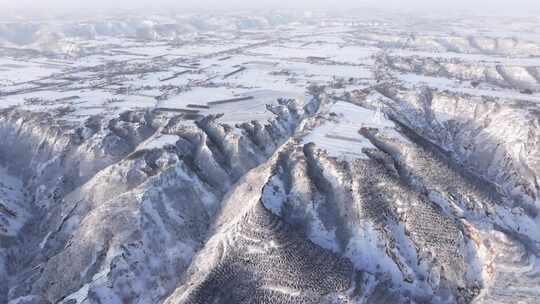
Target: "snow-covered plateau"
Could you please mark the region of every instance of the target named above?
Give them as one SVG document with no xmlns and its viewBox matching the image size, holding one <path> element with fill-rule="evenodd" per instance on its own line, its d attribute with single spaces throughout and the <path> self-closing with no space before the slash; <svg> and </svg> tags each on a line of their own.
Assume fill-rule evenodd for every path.
<svg viewBox="0 0 540 304">
<path fill-rule="evenodd" d="M 540 22 L 536 20 L 473 19 L 401 18 L 388 14 L 273 13 L 103 17 L 84 20 L 13 20 L 0 22 L 0 303 L 16 304 L 233 303 L 540 303 Z"/>
</svg>

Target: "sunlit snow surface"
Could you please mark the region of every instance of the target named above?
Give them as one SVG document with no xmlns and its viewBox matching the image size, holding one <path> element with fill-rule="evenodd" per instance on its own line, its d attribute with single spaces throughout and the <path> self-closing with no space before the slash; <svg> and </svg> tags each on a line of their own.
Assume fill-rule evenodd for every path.
<svg viewBox="0 0 540 304">
<path fill-rule="evenodd" d="M 339 101 L 328 108 L 332 120 L 325 122 L 320 126 L 314 129 L 309 135 L 304 138 L 305 143 L 313 142 L 319 147 L 327 151 L 331 156 L 343 159 L 367 158 L 362 151 L 365 148 L 372 148 L 373 146 L 366 138 L 359 134 L 360 128 L 378 128 L 382 129 L 391 128 L 395 125 L 385 118 L 384 114 L 380 111 L 368 109 L 341 101 Z"/>
<path fill-rule="evenodd" d="M 0 167 L 0 236 L 15 236 L 22 227 L 29 216 L 29 210 L 25 209 L 27 197 L 21 180 L 9 174 L 5 168 Z"/>
<path fill-rule="evenodd" d="M 219 32 L 200 33 L 196 35 L 188 34 L 176 41 L 155 41 L 136 39 L 122 39 L 105 36 L 75 43 L 84 55 L 74 58 L 67 53 L 64 59 L 53 59 L 37 56 L 10 56 L 0 59 L 0 107 L 16 106 L 34 111 L 44 110 L 61 112 L 62 119 L 79 120 L 94 114 L 114 115 L 127 109 L 147 109 L 164 108 L 203 114 L 225 113 L 223 119 L 230 122 L 239 122 L 270 119 L 272 115 L 265 109 L 265 104 L 274 104 L 277 98 L 305 99 L 305 88 L 312 83 L 322 85 L 337 79 L 367 83 L 371 76 L 372 55 L 378 50 L 372 47 L 351 45 L 339 37 L 340 33 L 346 33 L 351 27 L 341 27 L 315 29 L 316 35 L 306 36 L 303 32 L 313 31 L 308 27 L 289 32 L 281 32 L 279 41 L 273 37 L 273 31 L 258 31 L 220 36 Z M 248 96 L 254 98 L 243 102 L 219 103 L 204 110 L 208 103 Z"/>
</svg>

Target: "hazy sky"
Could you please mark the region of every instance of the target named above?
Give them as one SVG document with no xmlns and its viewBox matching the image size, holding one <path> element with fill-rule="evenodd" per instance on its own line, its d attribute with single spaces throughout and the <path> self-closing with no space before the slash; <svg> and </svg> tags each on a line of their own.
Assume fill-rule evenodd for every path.
<svg viewBox="0 0 540 304">
<path fill-rule="evenodd" d="M 0 15 L 26 14 L 31 15 L 39 14 L 46 15 L 53 15 L 59 13 L 83 13 L 90 14 L 98 11 L 108 13 L 127 9 L 140 10 L 145 12 L 158 10 L 167 11 L 188 11 L 242 9 L 331 9 L 340 8 L 344 9 L 368 7 L 396 10 L 407 10 L 445 12 L 459 11 L 480 12 L 484 10 L 491 14 L 498 13 L 503 15 L 508 14 L 540 12 L 540 0 L 186 0 L 45 0 L 0 0 Z"/>
</svg>

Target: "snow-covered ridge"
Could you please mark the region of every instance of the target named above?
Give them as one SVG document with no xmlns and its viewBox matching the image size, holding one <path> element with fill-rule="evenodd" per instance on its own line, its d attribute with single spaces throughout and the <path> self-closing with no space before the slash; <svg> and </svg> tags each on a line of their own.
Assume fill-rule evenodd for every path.
<svg viewBox="0 0 540 304">
<path fill-rule="evenodd" d="M 10 145 L 10 151 L 2 150 L 3 159 L 16 158 L 17 162 L 5 162 L 9 168 L 25 178 L 29 189 L 35 191 L 36 206 L 45 217 L 31 219 L 38 248 L 30 247 L 28 256 L 9 261 L 21 272 L 21 280 L 39 269 L 40 276 L 23 284 L 36 290 L 33 296 L 55 302 L 85 293 L 102 299 L 113 298 L 124 301 L 137 297 L 153 303 L 170 292 L 207 233 L 208 223 L 219 209 L 220 200 L 234 182 L 246 172 L 268 158 L 279 145 L 294 133 L 303 118 L 318 107 L 318 98 L 305 105 L 302 101 L 284 100 L 272 109 L 276 117 L 264 125 L 256 121 L 235 126 L 220 124 L 218 116 L 209 116 L 193 124 L 186 124 L 180 115 L 172 118 L 148 112 L 127 112 L 110 120 L 98 116 L 89 118 L 73 131 L 63 126 L 52 126 L 47 115 L 9 110 L 0 129 Z M 10 289 L 9 298 L 14 300 L 27 295 L 22 284 Z M 150 294 L 136 286 L 151 286 L 159 282 L 163 286 Z M 152 274 L 163 267 L 171 269 L 167 279 Z M 126 279 L 123 273 L 132 267 L 132 279 Z M 153 259 L 149 264 L 143 264 L 141 259 Z M 173 197 L 184 202 L 171 204 Z M 32 255 L 33 249 L 41 252 L 39 256 Z M 129 260 L 121 259 L 127 255 L 131 256 Z M 37 291 L 43 288 L 48 291 L 42 293 Z M 122 283 L 126 287 L 114 287 Z M 114 150 L 117 146 L 125 150 Z"/>
<path fill-rule="evenodd" d="M 431 58 L 411 57 L 386 57 L 386 63 L 389 67 L 401 72 L 408 73 L 413 73 L 426 76 L 456 79 L 460 81 L 470 81 L 473 87 L 477 87 L 483 83 L 485 83 L 504 88 L 510 88 L 531 93 L 540 91 L 540 80 L 539 75 L 540 61 L 537 62 L 537 66 L 506 65 L 495 62 L 478 63 L 456 60 L 447 60 Z"/>
<path fill-rule="evenodd" d="M 391 110 L 391 115 L 417 132 L 436 143 L 466 166 L 470 166 L 504 190 L 506 194 L 522 202 L 523 207 L 535 215 L 539 207 L 537 199 L 539 191 L 537 182 L 538 136 L 538 119 L 534 105 L 529 105 L 519 101 L 490 99 L 435 90 L 424 87 L 413 91 L 393 91 L 380 86 L 379 91 L 391 98 L 373 99 L 384 102 Z"/>
</svg>

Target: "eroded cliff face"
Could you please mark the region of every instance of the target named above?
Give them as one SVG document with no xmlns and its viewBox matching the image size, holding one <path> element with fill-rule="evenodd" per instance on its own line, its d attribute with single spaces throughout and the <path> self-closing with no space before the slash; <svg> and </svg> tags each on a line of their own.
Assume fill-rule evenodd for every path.
<svg viewBox="0 0 540 304">
<path fill-rule="evenodd" d="M 468 248 L 473 248 L 473 257 L 479 258 L 479 263 L 467 263 L 477 275 L 474 282 L 482 282 L 483 289 L 477 298 L 477 302 L 510 301 L 519 285 L 524 286 L 519 295 L 526 301 L 533 301 L 539 296 L 531 287 L 531 281 L 537 281 L 535 262 L 540 248 L 538 212 L 539 208 L 538 195 L 538 128 L 539 124 L 536 105 L 524 101 L 474 96 L 424 87 L 410 89 L 381 85 L 369 96 L 358 94 L 360 104 L 380 107 L 398 127 L 400 136 L 379 130 L 366 128 L 361 131 L 377 148 L 389 155 L 399 174 L 419 191 L 425 194 L 458 224 L 464 237 L 469 240 Z M 520 270 L 521 275 L 508 270 L 508 265 Z M 509 280 L 513 283 L 503 283 Z"/>
<path fill-rule="evenodd" d="M 505 173 L 522 169 L 516 163 L 526 162 L 527 158 L 519 158 L 512 163 L 513 154 L 500 154 L 508 161 L 488 160 L 484 167 L 477 159 L 483 159 L 487 143 L 470 136 L 456 136 L 455 129 L 471 134 L 467 129 L 486 118 L 480 114 L 459 127 L 453 127 L 449 110 L 444 123 L 435 124 L 425 112 L 407 111 L 408 102 L 417 100 L 412 98 L 402 99 L 399 109 L 388 99 L 381 96 L 378 101 L 386 100 L 388 117 L 395 122 L 391 128 L 362 127 L 359 131 L 373 146 L 363 150 L 367 158 L 354 160 L 331 157 L 312 143 L 290 141 L 261 169 L 254 172 L 232 190 L 211 238 L 197 257 L 183 284 L 168 299 L 168 303 L 203 303 L 228 299 L 232 301 L 255 298 L 262 303 L 325 302 L 321 295 L 315 300 L 303 285 L 305 278 L 319 275 L 306 273 L 306 277 L 295 276 L 296 270 L 312 260 L 310 255 L 289 250 L 301 246 L 292 235 L 299 235 L 333 255 L 350 261 L 345 277 L 351 282 L 327 291 L 329 298 L 339 302 L 420 302 L 459 303 L 505 301 L 516 294 L 530 302 L 538 296 L 533 287 L 538 278 L 534 261 L 539 249 L 536 195 L 525 187 L 515 187 L 527 183 L 527 175 Z M 280 258 L 273 267 L 286 267 L 269 277 L 264 271 L 267 259 L 276 255 Z M 471 146 L 480 147 L 465 154 L 460 148 L 459 137 L 473 140 Z M 274 248 L 273 238 L 281 239 L 282 229 L 289 230 L 290 242 Z M 231 284 L 226 295 L 217 291 L 224 282 Z M 504 140 L 493 145 L 512 145 L 509 136 L 501 136 Z M 327 286 L 319 279 L 317 290 L 326 290 Z M 522 110 L 511 107 L 508 111 L 520 116 Z M 522 124 L 521 128 L 534 129 L 534 125 Z M 370 97 L 362 100 L 369 107 Z M 482 132 L 496 132 L 485 127 Z M 501 178 L 504 173 L 515 178 Z M 488 104 L 496 101 L 482 100 Z M 519 285 L 525 286 L 517 293 Z"/>
<path fill-rule="evenodd" d="M 32 195 L 24 203 L 30 215 L 17 239 L 22 243 L 8 248 L 5 262 L 11 283 L 3 287 L 10 290 L 2 298 L 49 302 L 68 301 L 85 295 L 89 301 L 156 302 L 172 291 L 193 256 L 207 237 L 208 228 L 220 207 L 222 198 L 239 178 L 271 156 L 274 150 L 290 137 L 304 118 L 318 108 L 319 100 L 314 98 L 307 106 L 295 100 L 283 100 L 271 109 L 277 117 L 264 125 L 256 121 L 235 126 L 220 124 L 218 116 L 209 116 L 194 124 L 178 116 L 172 118 L 148 112 L 126 112 L 110 120 L 93 116 L 74 129 L 64 126 L 55 126 L 46 114 L 22 113 L 10 109 L 3 118 L 2 131 L 7 144 L 2 147 L 3 162 L 8 171 L 18 175 Z"/>
<path fill-rule="evenodd" d="M 381 86 L 354 94 L 350 102 L 364 107 L 381 109 L 387 120 L 380 128 L 367 125 L 357 130 L 365 142 L 362 158 L 336 157 L 303 138 L 328 123 L 339 123 L 335 104 L 322 89 L 306 103 L 290 99 L 269 108 L 276 117 L 266 123 L 255 121 L 232 126 L 219 122 L 220 116 L 208 116 L 193 123 L 182 115 L 173 116 L 146 111 L 129 111 L 112 118 L 94 116 L 73 127 L 51 119 L 49 115 L 7 110 L 2 114 L 1 131 L 8 144 L 1 147 L 4 179 L 2 214 L 2 298 L 11 303 L 226 303 L 351 303 L 418 302 L 465 303 L 505 299 L 521 284 L 521 297 L 536 298 L 534 257 L 539 253 L 537 185 L 537 118 L 534 107 L 486 98 L 477 98 L 424 88 L 412 90 Z M 518 268 L 525 276 L 509 271 Z"/>
<path fill-rule="evenodd" d="M 438 147 L 453 160 L 481 175 L 487 180 L 493 183 L 531 216 L 535 216 L 538 208 L 538 143 L 539 123 L 536 106 L 523 102 L 436 91 L 425 87 L 412 91 L 401 91 L 378 88 L 387 97 L 376 100 L 383 100 L 383 107 L 388 107 L 390 116 L 405 129 L 431 142 Z"/>
<path fill-rule="evenodd" d="M 457 219 L 445 213 L 409 180 L 399 174 L 387 155 L 375 150 L 368 152 L 372 158 L 350 162 L 339 162 L 316 150 L 314 146 L 308 145 L 282 156 L 282 161 L 276 168 L 276 174 L 265 189 L 264 201 L 287 221 L 299 227 L 310 240 L 351 260 L 358 269 L 363 269 L 375 277 L 374 281 L 386 285 L 384 293 L 377 289 L 366 291 L 365 297 L 377 299 L 392 290 L 396 299 L 412 298 L 416 301 L 427 301 L 468 302 L 475 296 L 479 286 L 469 265 L 477 260 L 469 242 L 464 236 L 463 229 Z"/>
<path fill-rule="evenodd" d="M 367 159 L 338 159 L 317 148 L 316 144 L 294 141 L 283 147 L 269 163 L 261 181 L 253 182 L 254 193 L 247 200 L 235 197 L 246 191 L 244 184 L 233 190 L 231 201 L 253 201 L 254 207 L 248 207 L 247 214 L 257 213 L 261 204 L 280 219 L 279 227 L 284 226 L 338 257 L 346 258 L 357 272 L 347 274 L 353 284 L 346 293 L 338 294 L 347 288 L 329 290 L 334 300 L 355 303 L 365 299 L 370 302 L 405 301 L 455 303 L 506 301 L 517 294 L 528 302 L 538 297 L 533 287 L 538 278 L 534 262 L 539 250 L 536 185 L 534 172 L 535 148 L 524 154 L 513 149 L 499 153 L 488 150 L 514 147 L 516 140 L 528 139 L 526 146 L 535 147 L 537 136 L 522 136 L 535 131 L 537 123 L 529 108 L 512 104 L 500 105 L 496 100 L 481 98 L 465 101 L 469 96 L 455 95 L 422 89 L 399 99 L 380 96 L 375 89 L 373 93 L 395 126 L 390 128 L 362 128 L 358 131 L 373 145 L 363 150 Z M 211 292 L 219 282 L 231 282 L 230 300 L 255 297 L 255 290 L 265 290 L 260 301 L 264 303 L 285 302 L 283 294 L 272 294 L 277 289 L 287 294 L 289 301 L 314 302 L 299 286 L 304 280 L 295 277 L 281 276 L 279 289 L 272 279 L 256 277 L 259 260 L 269 255 L 269 232 L 252 235 L 241 225 L 224 214 L 223 223 L 235 222 L 232 227 L 219 226 L 183 285 L 167 300 L 171 303 L 202 303 L 222 298 Z M 306 260 L 295 260 L 292 253 L 281 260 L 288 270 L 277 273 L 290 273 Z M 219 253 L 210 264 L 204 264 L 210 253 L 240 247 L 240 252 Z M 236 281 L 227 267 L 247 270 Z M 369 107 L 374 100 L 373 96 L 366 96 L 354 101 Z M 491 121 L 511 127 L 513 132 L 490 125 Z M 253 279 L 261 285 L 250 285 Z M 326 289 L 319 280 L 321 290 Z M 476 102 L 472 109 L 466 107 Z M 520 292 L 515 289 L 522 284 Z"/>
</svg>

